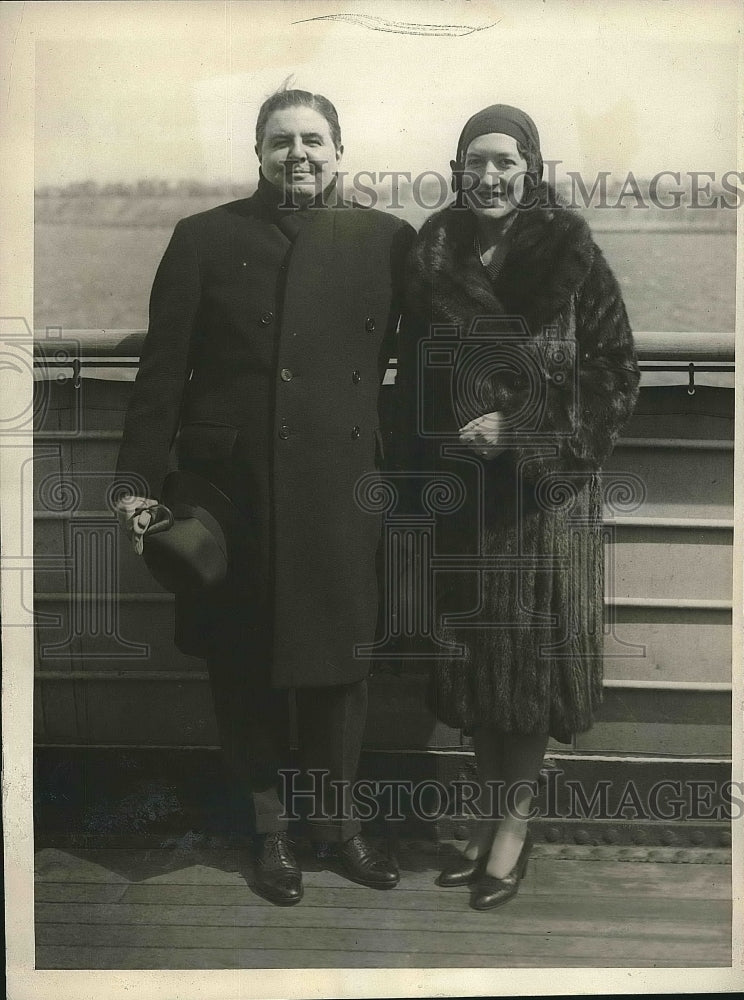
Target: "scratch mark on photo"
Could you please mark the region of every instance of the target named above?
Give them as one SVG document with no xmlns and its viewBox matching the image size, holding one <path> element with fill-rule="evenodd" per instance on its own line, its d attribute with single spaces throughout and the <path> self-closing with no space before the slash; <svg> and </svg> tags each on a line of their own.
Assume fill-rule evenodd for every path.
<svg viewBox="0 0 744 1000">
<path fill-rule="evenodd" d="M 490 24 L 477 27 L 462 25 L 441 25 L 391 21 L 387 19 L 370 15 L 363 15 L 339 13 L 294 21 L 293 24 L 307 23 L 317 21 L 342 20 L 358 24 L 371 30 L 403 34 L 429 36 L 460 37 L 488 29 L 500 22 L 496 21 Z"/>
</svg>

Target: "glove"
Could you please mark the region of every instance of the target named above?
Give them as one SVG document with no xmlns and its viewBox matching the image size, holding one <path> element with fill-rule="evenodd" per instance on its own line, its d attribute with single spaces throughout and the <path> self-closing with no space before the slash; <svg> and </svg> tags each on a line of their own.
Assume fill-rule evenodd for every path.
<svg viewBox="0 0 744 1000">
<path fill-rule="evenodd" d="M 120 525 L 126 532 L 132 541 L 134 550 L 137 555 L 142 555 L 144 535 L 151 522 L 152 516 L 147 509 L 159 505 L 157 500 L 130 495 L 126 495 L 117 503 L 116 508 L 117 517 Z"/>
</svg>

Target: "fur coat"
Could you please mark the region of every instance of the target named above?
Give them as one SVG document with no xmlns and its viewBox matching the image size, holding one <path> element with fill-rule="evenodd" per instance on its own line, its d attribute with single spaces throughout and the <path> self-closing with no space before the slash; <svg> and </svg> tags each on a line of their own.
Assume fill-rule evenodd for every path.
<svg viewBox="0 0 744 1000">
<path fill-rule="evenodd" d="M 469 210 L 450 206 L 426 221 L 411 252 L 407 280 L 407 322 L 400 350 L 399 392 L 409 433 L 408 465 L 457 476 L 465 498 L 458 510 L 438 516 L 435 547 L 451 568 L 436 572 L 434 619 L 450 652 L 435 662 L 434 709 L 441 720 L 468 730 L 483 724 L 511 733 L 547 732 L 564 743 L 591 726 L 602 691 L 603 569 L 601 470 L 633 408 L 638 394 L 639 372 L 630 328 L 619 286 L 582 217 L 560 205 L 554 191 L 543 183 L 538 190 L 538 206 L 520 211 L 509 231 L 509 248 L 498 277 L 492 279 L 474 252 L 475 221 Z M 504 419 L 503 452 L 489 460 L 459 442 L 458 432 L 472 417 L 498 410 Z"/>
</svg>

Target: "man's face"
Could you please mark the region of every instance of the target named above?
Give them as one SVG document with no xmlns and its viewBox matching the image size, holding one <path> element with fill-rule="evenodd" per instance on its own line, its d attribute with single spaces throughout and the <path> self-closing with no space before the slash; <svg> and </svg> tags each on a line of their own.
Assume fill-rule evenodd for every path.
<svg viewBox="0 0 744 1000">
<path fill-rule="evenodd" d="M 340 164 L 343 148 L 335 149 L 329 125 L 324 116 L 312 108 L 305 106 L 296 106 L 275 111 L 269 116 L 261 145 L 255 148 L 264 175 L 269 182 L 285 191 L 295 203 L 307 203 L 321 193 L 330 183 Z"/>
</svg>

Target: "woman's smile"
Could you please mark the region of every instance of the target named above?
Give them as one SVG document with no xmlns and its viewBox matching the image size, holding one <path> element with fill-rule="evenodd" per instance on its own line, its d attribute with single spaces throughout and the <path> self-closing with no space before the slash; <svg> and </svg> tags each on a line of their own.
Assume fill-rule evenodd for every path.
<svg viewBox="0 0 744 1000">
<path fill-rule="evenodd" d="M 465 193 L 472 212 L 485 218 L 495 219 L 505 216 L 517 207 L 523 195 L 527 164 L 520 153 L 516 140 L 509 135 L 498 133 L 489 133 L 476 137 L 468 147 L 465 159 L 465 171 L 477 182 Z"/>
</svg>

